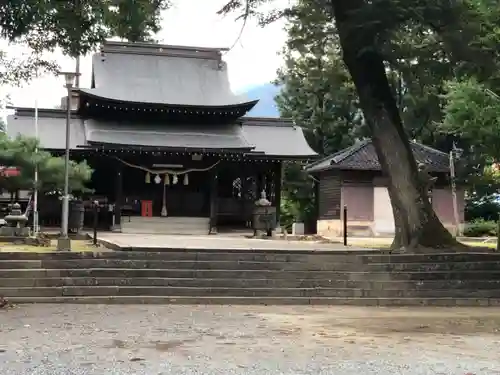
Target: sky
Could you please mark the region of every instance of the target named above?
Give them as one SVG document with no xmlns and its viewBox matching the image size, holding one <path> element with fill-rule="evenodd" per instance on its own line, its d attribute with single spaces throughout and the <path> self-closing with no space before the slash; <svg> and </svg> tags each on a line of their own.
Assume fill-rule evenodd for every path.
<svg viewBox="0 0 500 375">
<path fill-rule="evenodd" d="M 284 22 L 277 22 L 264 28 L 259 27 L 255 21 L 248 21 L 241 37 L 235 46 L 243 22 L 235 19 L 237 15 L 221 16 L 215 14 L 227 0 L 176 0 L 174 6 L 165 12 L 162 23 L 162 30 L 156 37 L 160 43 L 167 44 L 206 47 L 234 47 L 223 57 L 228 64 L 229 78 L 233 91 L 240 92 L 250 87 L 269 82 L 273 80 L 282 60 L 279 54 L 285 42 L 286 34 L 283 29 Z M 52 108 L 59 105 L 65 92 L 63 87 L 64 81 L 63 77 L 46 76 L 35 80 L 21 87 L 9 89 L 13 106 L 33 107 L 37 100 L 39 108 Z M 82 58 L 80 83 L 81 87 L 90 87 L 91 59 L 90 55 Z M 75 61 L 55 52 L 52 57 L 59 63 L 62 71 L 75 71 Z M 286 4 L 290 0 L 276 0 L 282 4 Z"/>
</svg>

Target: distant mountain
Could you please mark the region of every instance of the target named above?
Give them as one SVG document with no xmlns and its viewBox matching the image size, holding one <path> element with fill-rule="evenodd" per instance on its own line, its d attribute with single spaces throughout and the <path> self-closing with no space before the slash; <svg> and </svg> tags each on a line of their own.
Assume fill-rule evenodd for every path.
<svg viewBox="0 0 500 375">
<path fill-rule="evenodd" d="M 270 83 L 264 84 L 250 88 L 245 93 L 249 100 L 254 100 L 258 99 L 259 101 L 255 107 L 247 114 L 247 116 L 256 117 L 279 117 L 279 113 L 274 99 L 279 92 L 280 92 L 280 88 Z"/>
</svg>

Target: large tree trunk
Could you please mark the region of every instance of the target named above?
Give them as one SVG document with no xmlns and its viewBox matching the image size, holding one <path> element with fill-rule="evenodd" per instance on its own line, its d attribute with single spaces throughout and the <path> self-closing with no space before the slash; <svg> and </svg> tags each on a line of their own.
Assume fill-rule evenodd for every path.
<svg viewBox="0 0 500 375">
<path fill-rule="evenodd" d="M 429 201 L 426 187 L 421 178 L 393 95 L 390 88 L 382 55 L 376 50 L 374 32 L 370 25 L 363 25 L 358 22 L 354 12 L 367 5 L 364 0 L 331 0 L 335 20 L 343 53 L 343 58 L 355 84 L 364 116 L 372 135 L 373 142 L 383 173 L 388 177 L 389 183 L 388 189 L 395 219 L 395 237 L 392 248 L 415 252 L 444 248 L 460 248 L 461 246 L 444 227 L 435 214 Z"/>
</svg>

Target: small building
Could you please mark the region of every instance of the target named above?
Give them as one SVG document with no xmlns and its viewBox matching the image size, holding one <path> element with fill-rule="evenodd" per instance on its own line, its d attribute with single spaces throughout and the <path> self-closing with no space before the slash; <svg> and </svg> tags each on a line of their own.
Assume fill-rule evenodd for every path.
<svg viewBox="0 0 500 375">
<path fill-rule="evenodd" d="M 342 218 L 343 207 L 347 206 L 347 215 L 348 233 L 357 236 L 393 236 L 395 228 L 393 213 L 387 187 L 387 178 L 383 176 L 376 152 L 371 140 L 363 140 L 348 148 L 306 166 L 305 171 L 313 176 L 318 182 L 318 208 L 317 233 L 321 235 L 334 237 L 341 236 L 343 231 Z M 430 175 L 437 177 L 429 195 L 434 209 L 441 222 L 451 231 L 455 226 L 453 203 L 449 175 L 449 158 L 448 154 L 418 143 L 410 142 L 417 163 L 425 165 Z M 464 222 L 464 190 L 458 190 L 457 195 L 460 223 Z"/>
<path fill-rule="evenodd" d="M 70 149 L 73 160 L 86 160 L 94 170 L 90 186 L 95 192 L 92 198 L 107 202 L 112 212 L 112 230 L 134 233 L 207 233 L 218 228 L 248 228 L 254 203 L 264 191 L 274 206 L 280 207 L 282 165 L 286 161 L 304 161 L 318 156 L 309 146 L 300 127 L 281 119 L 244 117 L 258 102 L 233 93 L 230 89 L 226 64 L 222 58 L 224 50 L 217 48 L 201 48 L 139 43 L 106 42 L 93 57 L 92 81 L 89 89 L 74 88 L 71 101 Z M 39 139 L 43 148 L 57 155 L 64 154 L 66 113 L 64 109 L 38 110 Z M 17 108 L 15 114 L 8 118 L 8 135 L 35 136 L 34 108 Z M 41 223 L 44 213 L 40 212 Z"/>
</svg>

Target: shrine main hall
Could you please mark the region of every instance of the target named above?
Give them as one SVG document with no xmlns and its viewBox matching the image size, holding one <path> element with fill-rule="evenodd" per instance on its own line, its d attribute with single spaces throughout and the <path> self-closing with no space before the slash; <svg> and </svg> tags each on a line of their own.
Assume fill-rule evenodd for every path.
<svg viewBox="0 0 500 375">
<path fill-rule="evenodd" d="M 230 89 L 227 66 L 222 58 L 224 49 L 175 46 L 144 43 L 106 42 L 92 58 L 92 77 L 89 88 L 75 88 L 71 94 L 70 157 L 74 160 L 86 160 L 94 171 L 89 186 L 93 193 L 89 200 L 97 199 L 108 204 L 112 212 L 111 230 L 129 233 L 204 233 L 249 228 L 254 203 L 264 193 L 279 214 L 283 163 L 309 160 L 317 156 L 308 144 L 300 127 L 288 121 L 275 118 L 257 118 L 245 116 L 259 102 L 233 93 Z M 38 109 L 38 127 L 41 146 L 55 155 L 63 155 L 65 148 L 66 112 L 64 105 L 58 109 Z M 35 136 L 35 108 L 16 108 L 15 113 L 8 117 L 8 136 Z"/>
</svg>

